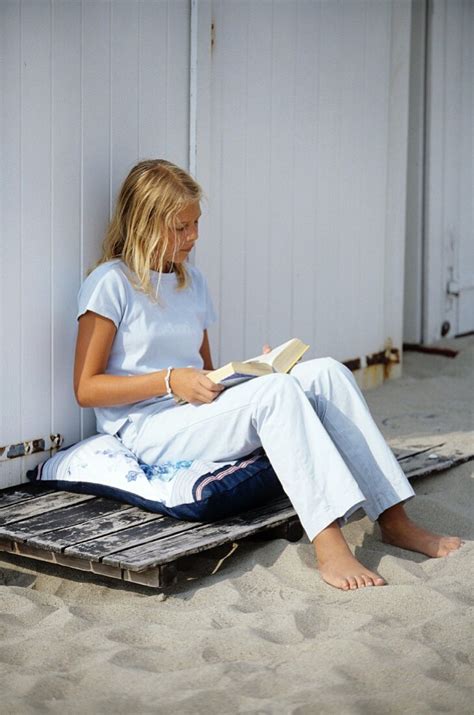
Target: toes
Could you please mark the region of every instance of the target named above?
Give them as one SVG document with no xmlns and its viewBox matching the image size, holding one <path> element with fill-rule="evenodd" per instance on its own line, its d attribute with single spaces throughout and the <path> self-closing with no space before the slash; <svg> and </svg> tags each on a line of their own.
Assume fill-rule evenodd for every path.
<svg viewBox="0 0 474 715">
<path fill-rule="evenodd" d="M 449 539 L 442 542 L 440 550 L 442 556 L 450 555 L 456 551 L 461 547 L 464 542 L 460 539 L 456 537 L 453 537 Z"/>
<path fill-rule="evenodd" d="M 354 590 L 358 588 L 358 584 L 356 578 L 354 577 L 350 577 L 346 580 L 348 580 L 350 587 L 351 590 Z"/>
<path fill-rule="evenodd" d="M 364 585 L 368 587 L 380 586 L 386 584 L 385 580 L 381 577 L 375 574 L 365 574 L 363 575 L 364 581 Z"/>
</svg>

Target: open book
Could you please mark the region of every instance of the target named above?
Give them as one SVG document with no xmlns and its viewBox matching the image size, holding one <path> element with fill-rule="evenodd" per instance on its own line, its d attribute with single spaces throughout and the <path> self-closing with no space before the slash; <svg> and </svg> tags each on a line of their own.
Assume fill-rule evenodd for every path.
<svg viewBox="0 0 474 715">
<path fill-rule="evenodd" d="M 242 362 L 231 362 L 211 372 L 207 373 L 207 377 L 214 382 L 222 384 L 226 388 L 240 383 L 255 377 L 266 375 L 275 372 L 287 373 L 298 362 L 309 347 L 299 339 L 293 338 L 269 352 Z"/>
</svg>

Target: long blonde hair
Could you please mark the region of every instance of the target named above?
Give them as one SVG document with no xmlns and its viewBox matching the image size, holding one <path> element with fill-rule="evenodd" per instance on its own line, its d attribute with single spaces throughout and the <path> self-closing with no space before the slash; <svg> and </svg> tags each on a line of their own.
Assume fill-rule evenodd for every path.
<svg viewBox="0 0 474 715">
<path fill-rule="evenodd" d="M 136 276 L 136 287 L 155 299 L 155 290 L 152 285 L 150 271 L 152 267 L 160 272 L 169 267 L 164 259 L 170 243 L 169 235 L 175 235 L 177 214 L 192 203 L 199 202 L 202 197 L 202 189 L 187 172 L 168 161 L 161 159 L 142 161 L 132 168 L 121 187 L 114 213 L 110 222 L 102 247 L 102 255 L 97 265 L 119 257 Z M 184 263 L 171 263 L 171 271 L 176 274 L 179 288 L 185 288 L 188 284 L 188 275 Z"/>
</svg>

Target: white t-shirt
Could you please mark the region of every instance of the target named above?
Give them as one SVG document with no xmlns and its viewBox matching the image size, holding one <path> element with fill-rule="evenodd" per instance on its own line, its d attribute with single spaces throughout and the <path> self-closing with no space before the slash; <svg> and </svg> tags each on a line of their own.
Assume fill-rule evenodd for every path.
<svg viewBox="0 0 474 715">
<path fill-rule="evenodd" d="M 177 290 L 177 275 L 151 271 L 152 284 L 156 287 L 160 277 L 158 302 L 154 302 L 144 293 L 135 289 L 129 279 L 130 271 L 121 260 L 117 259 L 100 265 L 84 281 L 78 296 L 78 318 L 88 310 L 95 312 L 112 320 L 117 329 L 106 370 L 106 374 L 121 375 L 139 375 L 171 367 L 203 367 L 203 361 L 199 352 L 203 339 L 203 331 L 217 319 L 205 278 L 195 266 L 187 265 L 189 284 L 184 290 Z M 160 404 L 164 408 L 170 405 L 171 397 L 165 396 L 129 404 L 95 408 L 98 432 L 116 434 L 129 418 L 139 422 L 150 410 L 155 411 Z"/>
</svg>

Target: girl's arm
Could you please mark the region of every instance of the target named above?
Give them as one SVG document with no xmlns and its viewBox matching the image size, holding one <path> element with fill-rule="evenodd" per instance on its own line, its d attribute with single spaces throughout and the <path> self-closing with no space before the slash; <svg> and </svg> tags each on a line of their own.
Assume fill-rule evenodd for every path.
<svg viewBox="0 0 474 715">
<path fill-rule="evenodd" d="M 132 403 L 166 394 L 165 376 L 167 370 L 161 370 L 143 375 L 121 376 L 105 374 L 111 349 L 117 328 L 111 320 L 91 311 L 87 311 L 79 319 L 74 371 L 74 388 L 77 401 L 83 407 L 98 407 Z M 173 370 L 170 381 L 173 392 L 176 396 L 189 402 L 206 403 L 212 402 L 222 389 L 220 385 L 215 385 L 201 372 L 193 368 L 178 368 Z M 209 344 L 207 346 L 210 359 Z"/>
</svg>

